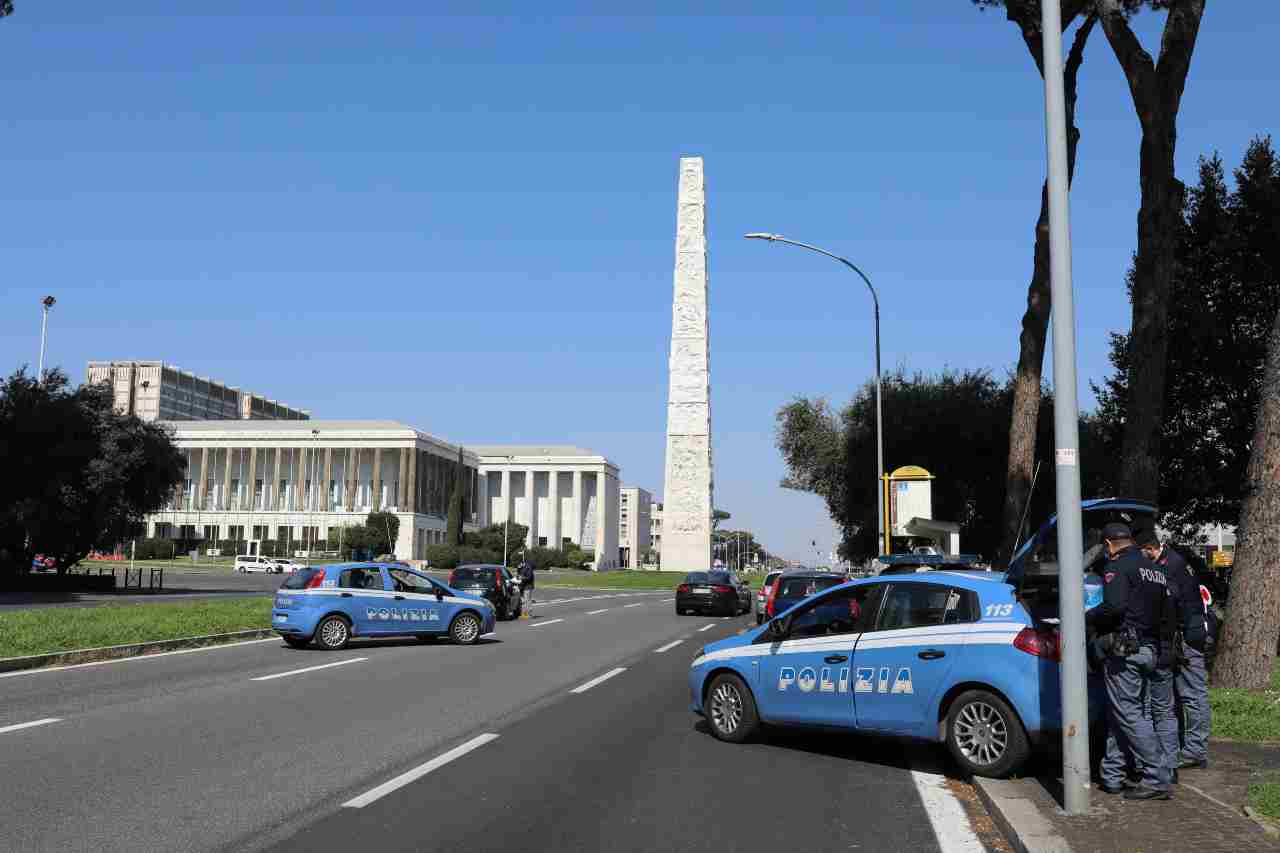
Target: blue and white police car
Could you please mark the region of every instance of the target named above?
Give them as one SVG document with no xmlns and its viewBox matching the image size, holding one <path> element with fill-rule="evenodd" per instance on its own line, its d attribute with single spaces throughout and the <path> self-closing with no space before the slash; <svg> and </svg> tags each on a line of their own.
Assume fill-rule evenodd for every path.
<svg viewBox="0 0 1280 853">
<path fill-rule="evenodd" d="M 945 742 L 955 759 L 973 775 L 1000 777 L 1012 773 L 1026 760 L 1034 743 L 1061 729 L 1058 632 L 1052 623 L 1036 622 L 1003 572 L 940 571 L 854 580 L 808 598 L 755 630 L 705 646 L 693 662 L 688 675 L 693 711 L 704 716 L 716 738 L 742 743 L 764 724 L 825 727 Z M 1091 717 L 1100 716 L 1101 702 L 1091 701 Z"/>
<path fill-rule="evenodd" d="M 481 597 L 463 594 L 436 580 L 399 564 L 346 563 L 297 570 L 276 592 L 271 625 L 291 647 L 303 648 L 313 642 L 321 648 L 332 650 L 344 648 L 352 637 L 411 635 L 423 638 L 447 636 L 458 644 L 472 644 L 494 631 L 496 616 L 492 605 Z"/>
</svg>

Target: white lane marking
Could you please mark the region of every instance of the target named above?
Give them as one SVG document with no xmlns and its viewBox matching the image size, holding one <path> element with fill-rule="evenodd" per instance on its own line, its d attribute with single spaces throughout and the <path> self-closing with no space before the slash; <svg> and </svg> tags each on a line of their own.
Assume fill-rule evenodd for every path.
<svg viewBox="0 0 1280 853">
<path fill-rule="evenodd" d="M 342 807 L 353 808 L 362 808 L 406 785 L 411 783 L 454 760 L 498 738 L 499 734 L 487 733 L 478 736 L 445 753 L 386 782 L 344 803 Z"/>
<path fill-rule="evenodd" d="M 669 603 L 674 602 L 675 598 L 668 598 L 661 601 L 664 603 Z"/>
<path fill-rule="evenodd" d="M 716 626 L 712 623 L 698 629 L 698 632 L 704 632 L 711 629 Z"/>
<path fill-rule="evenodd" d="M 609 611 L 609 607 L 589 612 L 584 615 L 596 615 L 605 612 Z"/>
<path fill-rule="evenodd" d="M 636 603 L 624 605 L 624 609 L 634 607 L 641 606 L 644 604 L 640 602 L 639 602 L 637 603 Z"/>
<path fill-rule="evenodd" d="M 278 635 L 273 637 L 206 646 L 196 648 L 110 659 L 79 664 L 73 664 L 14 671 L 0 674 L 0 679 L 91 667 L 128 662 L 156 659 L 170 656 L 212 651 L 247 645 L 282 641 Z"/>
<path fill-rule="evenodd" d="M 921 799 L 942 853 L 982 853 L 987 849 L 975 834 L 962 804 L 947 787 L 944 776 L 912 770 L 911 775 Z"/>
<path fill-rule="evenodd" d="M 583 693 L 597 685 L 626 671 L 626 667 L 619 667 L 610 671 L 588 681 L 570 691 L 577 695 Z"/>
<path fill-rule="evenodd" d="M 62 718 L 46 718 L 37 720 L 3 727 L 0 727 L 0 734 L 11 732 L 53 723 L 61 721 Z"/>
<path fill-rule="evenodd" d="M 269 675 L 252 678 L 251 681 L 260 682 L 326 669 L 368 660 L 368 657 L 356 657 L 335 662 L 308 667 Z"/>
<path fill-rule="evenodd" d="M 551 619 L 551 620 L 535 622 L 531 623 L 529 627 L 538 627 L 557 623 L 566 621 L 562 618 Z"/>
<path fill-rule="evenodd" d="M 684 642 L 684 638 L 681 638 L 660 647 L 654 650 L 655 653 L 663 653 Z"/>
</svg>

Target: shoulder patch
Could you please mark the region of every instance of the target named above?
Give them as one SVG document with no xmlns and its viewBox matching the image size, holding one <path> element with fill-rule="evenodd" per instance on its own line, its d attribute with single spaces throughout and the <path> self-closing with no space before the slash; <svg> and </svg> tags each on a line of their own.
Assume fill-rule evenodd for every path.
<svg viewBox="0 0 1280 853">
<path fill-rule="evenodd" d="M 1114 572 L 1107 572 L 1104 576 L 1104 583 L 1109 584 L 1117 574 Z"/>
</svg>

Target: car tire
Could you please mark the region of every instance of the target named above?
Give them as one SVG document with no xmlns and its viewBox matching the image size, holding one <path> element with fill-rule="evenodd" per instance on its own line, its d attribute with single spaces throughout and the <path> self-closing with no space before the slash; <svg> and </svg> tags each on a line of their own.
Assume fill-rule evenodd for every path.
<svg viewBox="0 0 1280 853">
<path fill-rule="evenodd" d="M 947 712 L 945 733 L 947 746 L 954 759 L 969 774 L 991 778 L 1005 778 L 1023 765 L 1030 753 L 1029 741 L 1021 722 L 1011 707 L 1000 697 L 986 690 L 977 689 L 963 692 L 953 701 Z"/>
<path fill-rule="evenodd" d="M 731 673 L 721 673 L 713 678 L 707 689 L 704 713 L 711 731 L 717 739 L 732 743 L 742 743 L 754 735 L 759 728 L 760 723 L 753 695 L 741 678 Z"/>
<path fill-rule="evenodd" d="M 287 636 L 281 637 L 287 645 L 292 648 L 299 649 L 307 648 L 311 642 L 311 638 L 306 638 Z"/>
<path fill-rule="evenodd" d="M 466 611 L 454 617 L 449 629 L 449 635 L 453 643 L 457 645 L 473 645 L 478 641 L 482 626 L 480 618 L 474 612 Z"/>
<path fill-rule="evenodd" d="M 346 647 L 351 635 L 351 627 L 349 623 L 344 617 L 337 615 L 330 615 L 322 619 L 315 629 L 314 640 L 320 648 L 331 651 L 339 650 Z"/>
</svg>

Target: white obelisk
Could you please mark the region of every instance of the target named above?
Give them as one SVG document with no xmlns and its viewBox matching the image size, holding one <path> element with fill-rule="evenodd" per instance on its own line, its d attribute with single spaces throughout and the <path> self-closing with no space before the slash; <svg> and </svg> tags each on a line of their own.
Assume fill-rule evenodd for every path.
<svg viewBox="0 0 1280 853">
<path fill-rule="evenodd" d="M 711 566 L 711 546 L 713 481 L 710 436 L 708 281 L 705 190 L 702 157 L 688 157 L 680 159 L 672 331 L 669 370 L 669 389 L 661 562 L 663 571 L 705 571 Z"/>
</svg>

